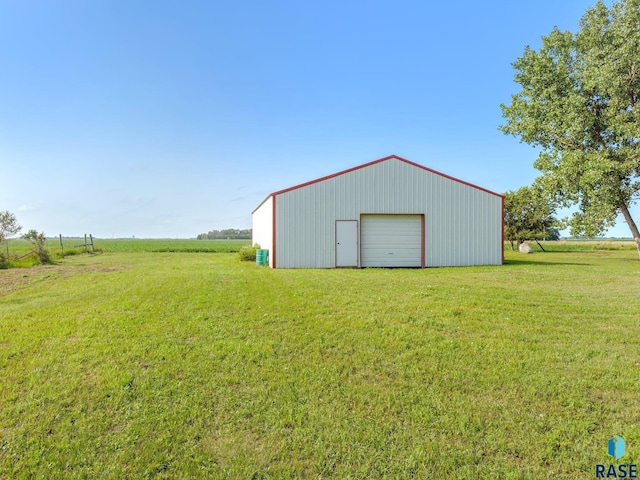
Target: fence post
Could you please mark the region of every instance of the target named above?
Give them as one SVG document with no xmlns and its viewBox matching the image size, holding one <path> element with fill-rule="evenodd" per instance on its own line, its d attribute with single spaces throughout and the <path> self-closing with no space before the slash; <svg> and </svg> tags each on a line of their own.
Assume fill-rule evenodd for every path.
<svg viewBox="0 0 640 480">
<path fill-rule="evenodd" d="M 93 239 L 92 234 L 89 234 L 90 240 L 91 242 L 92 252 L 95 253 L 95 251 Z"/>
<path fill-rule="evenodd" d="M 62 238 L 61 234 L 60 233 L 59 238 L 61 249 L 61 257 L 64 258 L 64 250 Z"/>
</svg>

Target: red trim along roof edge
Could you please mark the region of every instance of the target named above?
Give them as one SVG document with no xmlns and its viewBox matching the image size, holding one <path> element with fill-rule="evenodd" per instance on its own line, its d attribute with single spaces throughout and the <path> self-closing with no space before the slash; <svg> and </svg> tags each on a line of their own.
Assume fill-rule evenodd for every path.
<svg viewBox="0 0 640 480">
<path fill-rule="evenodd" d="M 307 182 L 274 192 L 269 196 L 274 196 L 311 185 L 317 183 L 376 164 L 392 159 L 395 159 L 406 163 L 413 166 L 443 177 L 448 179 L 465 185 L 485 192 L 502 198 L 504 196 L 500 194 L 479 186 L 448 175 L 416 163 L 395 155 L 391 155 L 386 157 L 370 162 L 345 170 Z M 269 198 L 268 196 L 260 205 Z"/>
</svg>

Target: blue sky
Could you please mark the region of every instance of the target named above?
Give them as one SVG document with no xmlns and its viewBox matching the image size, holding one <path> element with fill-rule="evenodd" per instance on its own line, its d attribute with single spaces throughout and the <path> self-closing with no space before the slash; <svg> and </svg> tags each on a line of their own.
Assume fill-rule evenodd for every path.
<svg viewBox="0 0 640 480">
<path fill-rule="evenodd" d="M 581 16 L 594 0 L 564 0 L 464 2 L 386 1 L 262 1 L 0 0 L 0 209 L 14 212 L 23 226 L 55 235 L 93 234 L 98 237 L 192 237 L 212 229 L 251 227 L 251 211 L 271 192 L 393 154 L 501 193 L 528 184 L 538 175 L 532 166 L 537 151 L 497 131 L 502 121 L 499 106 L 518 90 L 511 65 L 527 44 L 535 48 L 554 26 L 575 31 Z M 610 234 L 630 236 L 626 223 L 621 222 Z"/>
</svg>

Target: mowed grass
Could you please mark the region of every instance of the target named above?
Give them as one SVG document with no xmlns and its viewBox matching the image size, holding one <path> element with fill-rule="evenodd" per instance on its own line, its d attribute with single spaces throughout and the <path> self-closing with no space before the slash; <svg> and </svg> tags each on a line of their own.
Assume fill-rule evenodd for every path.
<svg viewBox="0 0 640 480">
<path fill-rule="evenodd" d="M 634 251 L 590 251 L 525 255 L 507 252 L 506 266 L 434 269 L 276 270 L 240 262 L 234 254 L 109 253 L 71 257 L 54 266 L 0 271 L 0 478 L 526 478 L 594 478 L 595 463 L 610 463 L 605 442 L 616 433 L 627 441 L 626 464 L 640 461 L 640 264 Z"/>
<path fill-rule="evenodd" d="M 546 252 L 566 252 L 589 251 L 598 250 L 602 251 L 621 250 L 637 251 L 637 248 L 633 240 L 600 239 L 600 240 L 577 240 L 541 241 L 540 243 Z M 534 251 L 542 252 L 542 248 L 534 241 L 525 242 L 530 245 Z M 511 250 L 510 244 L 506 241 L 505 246 L 505 251 Z M 517 250 L 515 243 L 514 244 L 514 250 Z"/>
</svg>

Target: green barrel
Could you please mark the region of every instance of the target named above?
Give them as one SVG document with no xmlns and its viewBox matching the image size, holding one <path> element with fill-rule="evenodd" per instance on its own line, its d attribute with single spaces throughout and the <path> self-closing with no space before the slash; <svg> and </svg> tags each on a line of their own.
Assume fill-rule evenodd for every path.
<svg viewBox="0 0 640 480">
<path fill-rule="evenodd" d="M 268 259 L 268 255 L 269 251 L 264 249 L 258 249 L 256 253 L 256 263 L 259 267 L 260 266 L 268 265 L 269 261 Z"/>
</svg>

